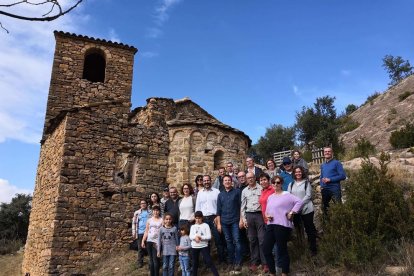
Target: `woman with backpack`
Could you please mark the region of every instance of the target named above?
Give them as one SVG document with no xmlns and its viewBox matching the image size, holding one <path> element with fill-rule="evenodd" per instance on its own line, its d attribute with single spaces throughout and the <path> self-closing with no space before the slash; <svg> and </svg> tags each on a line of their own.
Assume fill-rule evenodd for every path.
<svg viewBox="0 0 414 276">
<path fill-rule="evenodd" d="M 296 166 L 293 170 L 293 177 L 294 181 L 289 184 L 287 191 L 292 194 L 300 198 L 303 202 L 300 212 L 294 215 L 293 220 L 297 235 L 302 242 L 303 240 L 303 228 L 304 226 L 308 239 L 309 247 L 312 255 L 316 255 L 317 251 L 316 240 L 317 232 L 316 228 L 314 224 L 314 206 L 312 200 L 312 187 L 306 175 L 305 170 L 302 166 Z"/>
</svg>

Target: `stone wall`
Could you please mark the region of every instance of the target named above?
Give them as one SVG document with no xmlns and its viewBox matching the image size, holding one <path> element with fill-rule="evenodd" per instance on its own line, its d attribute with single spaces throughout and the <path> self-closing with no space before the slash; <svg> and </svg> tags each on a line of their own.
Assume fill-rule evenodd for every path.
<svg viewBox="0 0 414 276">
<path fill-rule="evenodd" d="M 27 242 L 25 248 L 25 256 L 23 264 L 23 274 L 30 271 L 31 275 L 46 275 L 50 273 L 49 264 L 54 255 L 53 248 L 53 240 L 55 236 L 57 206 L 59 198 L 60 186 L 61 178 L 62 158 L 64 151 L 66 120 L 65 118 L 57 126 L 53 133 L 41 147 L 35 190 L 33 195 L 32 208 Z"/>
<path fill-rule="evenodd" d="M 144 108 L 140 108 L 130 119 L 130 142 L 132 145 L 132 152 L 135 161 L 132 166 L 132 172 L 133 176 L 132 183 L 138 186 L 138 190 L 146 194 L 155 191 L 160 192 L 165 185 L 167 176 L 167 172 L 169 149 L 169 134 L 165 119 L 165 113 L 172 112 L 169 103 L 172 100 L 159 100 L 152 98 L 147 100 L 148 104 Z"/>
<path fill-rule="evenodd" d="M 91 39 L 87 37 L 77 36 L 75 40 L 73 35 L 61 32 L 55 32 L 56 45 L 46 114 L 44 130 L 44 135 L 48 134 L 47 130 L 52 123 L 50 121 L 58 116 L 61 112 L 77 106 L 89 105 L 97 102 L 110 101 L 117 101 L 125 103 L 130 107 L 134 55 L 138 49 L 120 44 L 108 43 L 104 41 Z M 94 83 L 82 78 L 83 74 L 85 55 L 92 50 L 99 51 L 103 54 L 106 61 L 105 76 L 105 82 L 98 82 Z"/>
<path fill-rule="evenodd" d="M 208 174 L 214 177 L 219 166 L 225 166 L 225 163 L 229 161 L 243 169 L 248 143 L 247 139 L 241 135 L 221 128 L 217 126 L 203 125 L 194 126 L 193 124 L 188 126 L 170 126 L 170 150 L 167 182 L 172 185 L 180 187 L 184 184 L 194 184 L 195 177 L 200 174 Z"/>
</svg>

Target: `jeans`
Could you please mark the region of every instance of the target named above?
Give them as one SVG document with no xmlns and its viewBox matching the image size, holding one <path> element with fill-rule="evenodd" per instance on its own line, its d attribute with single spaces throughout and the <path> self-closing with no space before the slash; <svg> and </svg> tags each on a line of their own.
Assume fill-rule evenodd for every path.
<svg viewBox="0 0 414 276">
<path fill-rule="evenodd" d="M 297 235 L 301 243 L 303 242 L 304 235 L 303 234 L 303 227 L 304 227 L 308 238 L 308 242 L 310 250 L 313 254 L 316 254 L 317 250 L 316 241 L 317 231 L 313 221 L 314 217 L 314 212 L 309 213 L 304 215 L 300 214 L 295 214 L 293 220 L 295 227 Z"/>
<path fill-rule="evenodd" d="M 322 200 L 322 205 L 323 213 L 325 217 L 327 216 L 330 202 L 332 199 L 334 202 L 335 203 L 340 203 L 342 202 L 341 189 L 332 189 L 324 188 L 321 190 Z"/>
<path fill-rule="evenodd" d="M 210 269 L 214 276 L 218 276 L 219 275 L 217 269 L 213 263 L 210 255 L 210 251 L 209 247 L 205 247 L 201 248 L 191 248 L 193 263 L 192 276 L 197 276 L 198 270 L 199 261 L 199 257 L 200 253 L 203 255 L 204 263 L 205 261 L 207 267 L 210 268 Z"/>
<path fill-rule="evenodd" d="M 214 220 L 216 216 L 205 216 L 204 218 L 204 222 L 208 224 L 212 234 L 216 248 L 217 248 L 218 258 L 219 261 L 223 260 L 224 262 L 225 258 L 224 247 L 222 242 L 221 239 L 220 234 L 217 229 L 214 223 Z"/>
<path fill-rule="evenodd" d="M 179 260 L 182 272 L 182 276 L 190 276 L 191 272 L 190 263 L 190 257 L 188 256 L 184 256 L 180 255 L 179 258 Z"/>
<path fill-rule="evenodd" d="M 286 273 L 286 274 L 290 272 L 290 260 L 288 252 L 287 243 L 291 233 L 291 228 L 279 225 L 275 225 L 271 224 L 272 225 L 267 225 L 266 230 L 264 248 L 264 253 L 269 269 L 270 273 L 275 273 L 276 271 L 274 258 L 272 252 L 275 243 L 275 241 L 277 245 L 277 249 L 278 261 L 282 269 L 282 273 Z"/>
<path fill-rule="evenodd" d="M 138 254 L 137 261 L 138 265 L 143 265 L 144 255 L 148 254 L 146 248 L 142 248 L 141 244 L 143 236 L 143 234 L 138 234 L 137 244 L 138 246 Z"/>
<path fill-rule="evenodd" d="M 158 276 L 159 274 L 159 259 L 157 256 L 157 248 L 156 243 L 152 242 L 146 242 L 146 247 L 148 252 L 149 258 L 150 272 L 150 276 Z"/>
<path fill-rule="evenodd" d="M 236 223 L 228 224 L 221 224 L 222 230 L 224 234 L 227 246 L 228 265 L 229 264 L 240 265 L 241 263 L 241 247 L 239 230 L 239 226 L 238 222 L 234 222 Z"/>
<path fill-rule="evenodd" d="M 179 220 L 178 226 L 178 230 L 180 230 L 180 227 L 183 225 L 187 225 L 189 230 L 191 227 L 191 222 L 188 220 Z"/>
<path fill-rule="evenodd" d="M 174 269 L 175 255 L 164 255 L 163 258 L 163 276 L 174 276 Z"/>
</svg>

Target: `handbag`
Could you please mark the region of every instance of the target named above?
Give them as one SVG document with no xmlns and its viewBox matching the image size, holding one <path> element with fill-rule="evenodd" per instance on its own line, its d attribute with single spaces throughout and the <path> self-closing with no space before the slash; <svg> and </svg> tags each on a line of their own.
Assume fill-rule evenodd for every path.
<svg viewBox="0 0 414 276">
<path fill-rule="evenodd" d="M 138 249 L 138 239 L 137 239 L 133 240 L 133 241 L 129 243 L 129 250 L 132 250 L 137 251 Z"/>
</svg>

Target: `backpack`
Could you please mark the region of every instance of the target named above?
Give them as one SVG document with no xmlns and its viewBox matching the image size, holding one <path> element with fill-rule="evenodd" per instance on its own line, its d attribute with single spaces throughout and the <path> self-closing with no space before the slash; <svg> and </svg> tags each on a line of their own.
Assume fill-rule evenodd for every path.
<svg viewBox="0 0 414 276">
<path fill-rule="evenodd" d="M 308 188 L 308 186 L 312 186 L 311 185 L 308 179 L 306 179 L 305 182 L 305 194 Z M 292 188 L 294 181 L 290 183 L 289 183 L 287 191 L 290 193 L 292 193 Z M 314 196 L 312 187 L 310 187 L 311 191 L 311 200 L 313 203 Z"/>
</svg>

